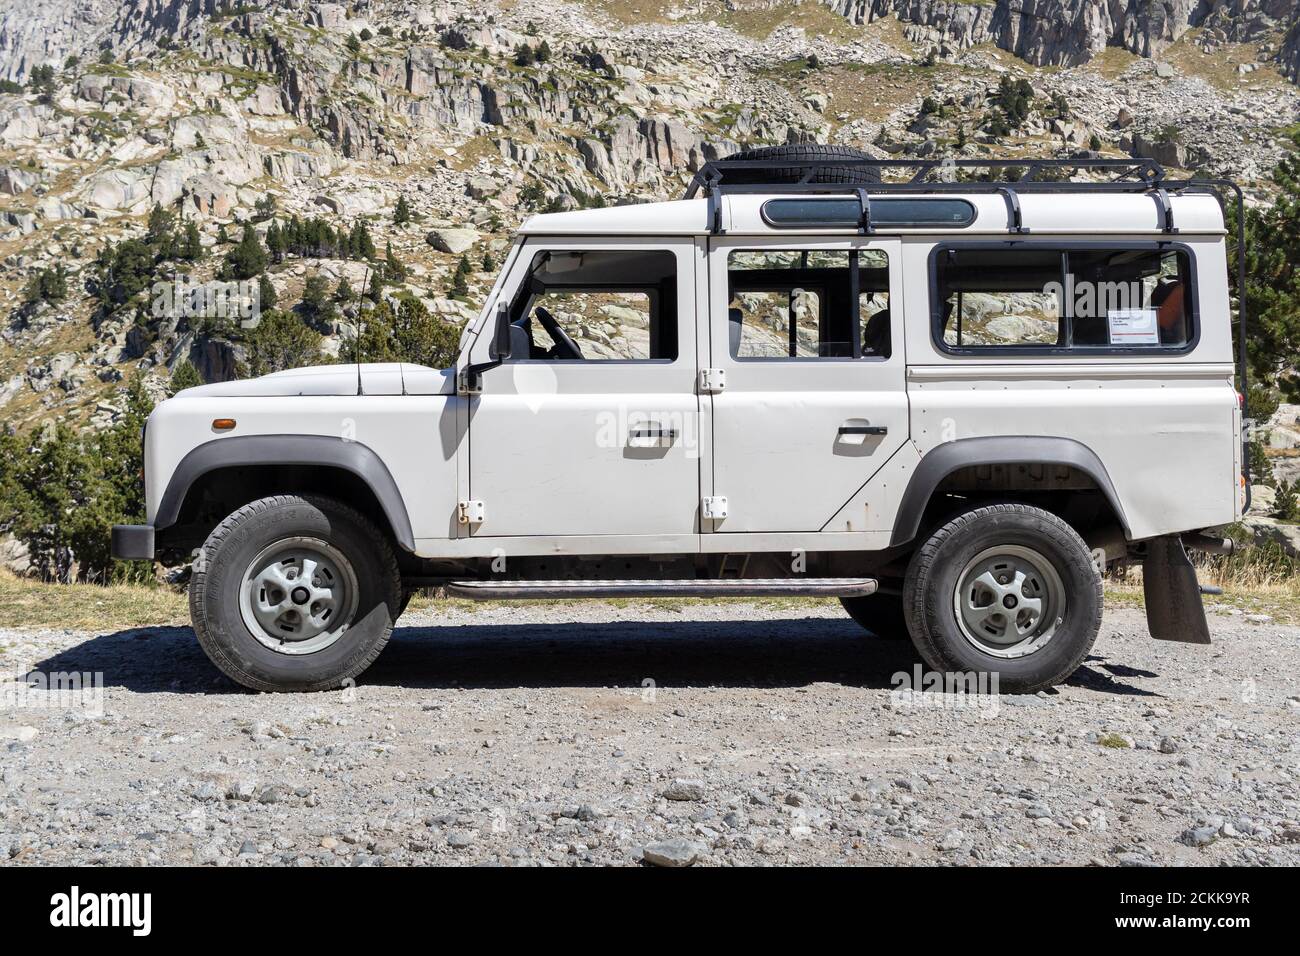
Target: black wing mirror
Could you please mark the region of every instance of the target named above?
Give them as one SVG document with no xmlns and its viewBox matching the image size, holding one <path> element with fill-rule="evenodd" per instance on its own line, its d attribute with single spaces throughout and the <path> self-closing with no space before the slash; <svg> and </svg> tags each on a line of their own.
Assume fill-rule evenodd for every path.
<svg viewBox="0 0 1300 956">
<path fill-rule="evenodd" d="M 458 379 L 457 390 L 459 394 L 474 394 L 480 390 L 482 373 L 501 364 L 510 358 L 512 350 L 511 337 L 511 323 L 507 306 L 505 302 L 498 304 L 489 349 L 490 362 L 469 364 Z"/>
<path fill-rule="evenodd" d="M 510 359 L 512 350 L 512 337 L 510 316 L 505 302 L 498 304 L 495 319 L 493 337 L 489 354 L 492 359 L 499 362 Z"/>
</svg>

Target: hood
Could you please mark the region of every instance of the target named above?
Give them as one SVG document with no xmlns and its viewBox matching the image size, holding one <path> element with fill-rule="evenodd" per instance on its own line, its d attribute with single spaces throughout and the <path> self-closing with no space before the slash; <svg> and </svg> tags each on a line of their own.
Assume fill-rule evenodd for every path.
<svg viewBox="0 0 1300 956">
<path fill-rule="evenodd" d="M 186 389 L 177 394 L 176 398 L 306 396 L 407 395 L 454 394 L 454 369 L 437 370 L 409 363 L 350 363 L 297 368 L 269 374 L 261 377 L 208 384 Z"/>
</svg>

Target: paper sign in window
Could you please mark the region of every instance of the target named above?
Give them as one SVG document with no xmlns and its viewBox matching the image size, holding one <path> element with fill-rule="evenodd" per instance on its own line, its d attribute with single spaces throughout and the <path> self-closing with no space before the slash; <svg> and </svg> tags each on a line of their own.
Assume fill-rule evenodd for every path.
<svg viewBox="0 0 1300 956">
<path fill-rule="evenodd" d="M 1159 334 L 1156 309 L 1121 309 L 1108 311 L 1109 339 L 1111 345 L 1134 345 L 1159 344 Z"/>
</svg>

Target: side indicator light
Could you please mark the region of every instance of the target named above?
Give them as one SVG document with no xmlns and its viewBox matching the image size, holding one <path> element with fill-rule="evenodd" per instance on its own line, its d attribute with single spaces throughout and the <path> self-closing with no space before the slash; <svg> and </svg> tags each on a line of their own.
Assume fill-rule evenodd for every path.
<svg viewBox="0 0 1300 956">
<path fill-rule="evenodd" d="M 216 431 L 228 431 L 236 428 L 236 420 L 228 418 L 213 419 L 212 428 Z"/>
</svg>

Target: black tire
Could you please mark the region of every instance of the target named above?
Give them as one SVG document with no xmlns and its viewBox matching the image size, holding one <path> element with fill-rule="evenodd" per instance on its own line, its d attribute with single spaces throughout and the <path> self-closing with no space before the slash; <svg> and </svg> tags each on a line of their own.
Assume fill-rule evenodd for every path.
<svg viewBox="0 0 1300 956">
<path fill-rule="evenodd" d="M 751 149 L 736 153 L 724 158 L 730 160 L 796 161 L 819 159 L 854 160 L 872 160 L 871 156 L 859 150 L 844 146 L 824 144 L 795 144 Z M 724 182 L 728 184 L 779 183 L 799 182 L 807 168 L 792 166 L 757 169 L 737 169 L 726 171 Z M 821 183 L 840 183 L 854 185 L 878 184 L 881 180 L 879 168 L 867 166 L 837 166 L 814 169 L 811 181 Z"/>
<path fill-rule="evenodd" d="M 892 640 L 901 640 L 909 637 L 901 594 L 877 594 L 861 597 L 841 597 L 841 603 L 852 619 L 876 637 Z"/>
<path fill-rule="evenodd" d="M 912 557 L 904 583 L 904 608 L 909 632 L 920 655 L 934 671 L 998 673 L 998 690 L 1019 693 L 1031 693 L 1067 680 L 1087 655 L 1099 632 L 1103 605 L 1101 580 L 1086 544 L 1068 524 L 1044 510 L 1021 504 L 999 504 L 982 507 L 953 518 L 931 534 Z M 1008 658 L 986 651 L 968 633 L 971 627 L 960 622 L 957 608 L 959 579 L 979 557 L 1004 546 L 1025 551 L 1046 560 L 1064 592 L 1057 613 L 1042 615 L 1045 620 L 1055 621 L 1054 631 L 1039 647 L 1019 657 Z"/>
<path fill-rule="evenodd" d="M 259 691 L 312 691 L 332 689 L 363 672 L 377 657 L 389 639 L 402 597 L 397 561 L 387 539 L 369 520 L 351 508 L 330 499 L 308 496 L 273 496 L 254 501 L 231 514 L 208 536 L 196 563 L 189 590 L 192 623 L 200 644 L 215 666 L 238 684 Z M 241 602 L 245 580 L 253 562 L 281 541 L 320 541 L 347 560 L 355 593 L 350 612 L 339 609 L 348 626 L 331 644 L 311 653 L 288 654 L 272 649 L 247 625 Z"/>
</svg>

